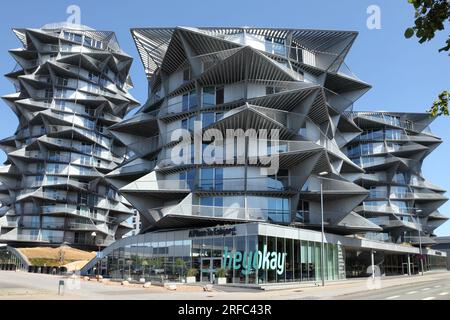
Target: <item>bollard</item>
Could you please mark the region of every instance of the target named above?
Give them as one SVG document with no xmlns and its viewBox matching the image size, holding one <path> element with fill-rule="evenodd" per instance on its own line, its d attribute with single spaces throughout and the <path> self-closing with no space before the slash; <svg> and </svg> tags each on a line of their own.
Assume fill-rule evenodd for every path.
<svg viewBox="0 0 450 320">
<path fill-rule="evenodd" d="M 61 286 L 62 288 L 62 295 L 64 295 L 65 284 L 64 280 L 59 280 L 58 291 L 58 295 L 61 295 Z"/>
</svg>

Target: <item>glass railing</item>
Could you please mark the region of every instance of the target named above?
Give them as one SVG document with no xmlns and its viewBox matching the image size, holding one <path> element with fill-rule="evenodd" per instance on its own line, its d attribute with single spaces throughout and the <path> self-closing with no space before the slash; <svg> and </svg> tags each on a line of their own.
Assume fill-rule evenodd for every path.
<svg viewBox="0 0 450 320">
<path fill-rule="evenodd" d="M 377 191 L 371 190 L 369 194 L 369 198 L 383 198 L 383 199 L 387 198 L 387 191 Z"/>
<path fill-rule="evenodd" d="M 57 243 L 61 243 L 65 240 L 64 239 L 63 237 L 52 237 L 40 235 L 17 234 L 13 234 L 9 235 L 8 233 L 0 236 L 0 240 L 20 241 L 41 242 Z"/>
<path fill-rule="evenodd" d="M 183 205 L 175 207 L 177 208 L 164 212 L 160 211 L 163 209 L 151 209 L 149 210 L 151 214 L 162 216 L 172 214 L 181 215 L 196 216 L 237 220 L 271 221 L 281 223 L 289 223 L 291 218 L 290 215 L 290 210 L 276 210 L 256 208 L 226 207 L 198 205 Z"/>
<path fill-rule="evenodd" d="M 252 191 L 282 191 L 291 190 L 291 187 L 289 185 L 289 177 L 279 177 L 275 178 L 265 177 L 257 177 L 253 178 L 249 177 L 250 178 L 226 178 L 218 180 L 219 179 L 200 179 L 196 185 L 197 190 L 206 191 L 245 191 L 243 190 Z"/>
<path fill-rule="evenodd" d="M 146 191 L 169 190 L 190 190 L 190 186 L 187 181 L 179 180 L 149 180 L 147 181 L 139 180 L 131 183 L 127 185 L 127 190 Z"/>
<path fill-rule="evenodd" d="M 244 45 L 248 45 L 257 49 L 280 57 L 287 58 L 316 67 L 324 69 L 328 69 L 331 63 L 321 63 L 321 61 L 335 61 L 338 55 L 339 54 L 331 52 L 314 50 L 309 50 L 303 47 L 297 46 L 293 46 L 286 44 L 284 39 L 275 38 L 268 40 L 263 37 L 258 35 L 240 33 L 242 34 L 224 35 L 219 35 L 229 41 Z M 315 59 L 321 56 L 327 56 L 327 58 L 321 59 Z"/>
<path fill-rule="evenodd" d="M 408 192 L 391 192 L 389 196 L 392 199 L 409 199 L 414 197 L 414 193 Z"/>
</svg>

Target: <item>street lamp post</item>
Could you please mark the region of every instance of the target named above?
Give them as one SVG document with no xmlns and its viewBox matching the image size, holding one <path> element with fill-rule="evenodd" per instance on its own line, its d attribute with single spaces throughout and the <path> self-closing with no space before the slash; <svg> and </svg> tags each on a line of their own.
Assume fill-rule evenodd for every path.
<svg viewBox="0 0 450 320">
<path fill-rule="evenodd" d="M 423 277 L 424 273 L 423 258 L 422 242 L 421 239 L 421 235 L 422 227 L 420 223 L 417 223 L 418 225 L 419 244 L 420 259 L 421 267 L 421 274 Z M 420 209 L 415 209 L 415 211 L 417 214 L 422 212 L 422 210 Z M 418 219 L 416 216 L 416 221 L 418 221 Z"/>
<path fill-rule="evenodd" d="M 329 174 L 325 171 L 319 173 L 320 187 L 321 208 L 321 270 L 322 286 L 325 286 L 324 259 L 325 261 L 324 252 L 324 219 L 323 198 L 323 177 Z"/>
<path fill-rule="evenodd" d="M 99 281 L 100 270 L 99 263 L 100 259 L 99 254 L 100 250 L 100 246 L 98 244 L 97 259 L 97 273 L 96 278 L 97 276 L 97 281 Z M 97 242 L 96 239 L 97 235 L 95 231 L 91 233 L 91 237 L 92 236 L 94 241 L 94 245 L 98 243 Z"/>
</svg>

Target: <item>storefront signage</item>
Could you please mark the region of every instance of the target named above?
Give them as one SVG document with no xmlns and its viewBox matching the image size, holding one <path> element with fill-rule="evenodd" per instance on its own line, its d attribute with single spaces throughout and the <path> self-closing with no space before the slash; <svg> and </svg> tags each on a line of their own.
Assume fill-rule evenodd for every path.
<svg viewBox="0 0 450 320">
<path fill-rule="evenodd" d="M 215 236 L 220 236 L 235 235 L 236 233 L 236 227 L 224 228 L 216 227 L 218 228 L 211 228 L 195 230 L 190 230 L 189 233 L 189 237 L 196 237 Z"/>
<path fill-rule="evenodd" d="M 267 245 L 263 245 L 263 251 L 247 252 L 236 251 L 230 252 L 227 247 L 224 248 L 223 261 L 223 266 L 230 269 L 239 270 L 244 274 L 249 274 L 253 268 L 253 270 L 261 269 L 262 270 L 276 270 L 278 275 L 283 274 L 285 269 L 285 262 L 287 253 L 283 253 L 267 250 Z"/>
</svg>

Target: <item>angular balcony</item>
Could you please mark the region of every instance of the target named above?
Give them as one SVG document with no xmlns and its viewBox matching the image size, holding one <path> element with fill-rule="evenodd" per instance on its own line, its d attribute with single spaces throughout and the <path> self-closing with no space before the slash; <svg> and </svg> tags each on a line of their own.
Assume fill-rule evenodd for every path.
<svg viewBox="0 0 450 320">
<path fill-rule="evenodd" d="M 382 214 L 387 215 L 399 213 L 402 213 L 402 210 L 397 207 L 392 207 L 387 204 L 372 204 L 365 202 L 363 204 L 355 208 L 354 211 L 358 212 L 359 213 L 367 213 Z"/>
<path fill-rule="evenodd" d="M 154 220 L 153 228 L 157 229 L 169 225 L 180 223 L 184 225 L 192 223 L 203 225 L 215 225 L 219 222 L 229 222 L 260 221 L 274 221 L 278 223 L 286 224 L 290 223 L 291 217 L 291 212 L 283 210 L 275 210 L 256 208 L 227 207 L 196 205 L 187 205 L 181 204 L 175 206 L 169 207 L 149 209 L 149 217 Z"/>
<path fill-rule="evenodd" d="M 436 244 L 437 242 L 432 238 L 429 236 L 423 235 L 421 236 L 405 236 L 404 239 L 405 242 L 410 243 L 413 245 L 418 246 L 418 245 L 429 246 Z"/>
<path fill-rule="evenodd" d="M 323 183 L 322 187 L 323 195 L 326 200 L 331 200 L 338 199 L 344 197 L 349 197 L 360 196 L 362 201 L 367 195 L 369 191 L 359 186 L 352 182 L 346 181 L 339 178 L 335 179 L 327 178 L 323 179 Z M 308 180 L 304 185 L 301 190 L 300 194 L 305 200 L 320 201 L 321 194 L 320 189 L 320 183 L 319 179 L 312 176 Z"/>
<path fill-rule="evenodd" d="M 97 225 L 93 223 L 80 223 L 70 222 L 67 226 L 68 230 L 85 231 L 99 231 L 105 234 L 109 234 L 111 233 L 106 224 L 99 224 Z"/>
<path fill-rule="evenodd" d="M 395 220 L 391 219 L 380 224 L 381 227 L 386 230 L 395 228 L 399 228 L 407 230 L 420 230 L 420 225 L 416 224 L 416 223 L 409 221 L 397 219 Z"/>
<path fill-rule="evenodd" d="M 191 185 L 188 181 L 182 180 L 163 180 L 147 179 L 144 175 L 144 177 L 133 182 L 125 186 L 120 189 L 121 192 L 130 192 L 137 193 L 141 192 L 148 193 L 168 193 L 166 192 L 175 193 L 179 192 L 184 193 L 189 193 L 191 189 Z"/>
</svg>

